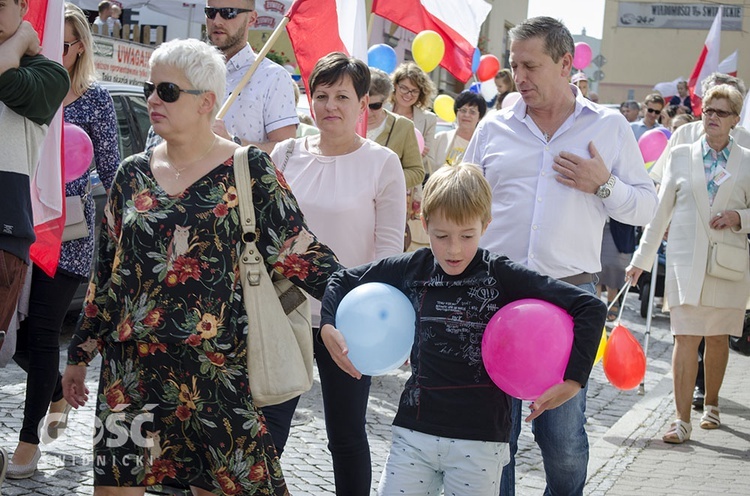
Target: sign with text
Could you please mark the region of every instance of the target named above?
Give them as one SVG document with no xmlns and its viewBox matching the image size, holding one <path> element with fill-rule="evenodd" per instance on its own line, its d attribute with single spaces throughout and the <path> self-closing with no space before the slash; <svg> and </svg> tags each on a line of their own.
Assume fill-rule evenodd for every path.
<svg viewBox="0 0 750 496">
<path fill-rule="evenodd" d="M 653 3 L 619 2 L 618 11 L 618 27 L 652 28 L 669 29 L 684 29 L 709 30 L 714 19 L 718 13 L 719 5 L 696 4 L 690 3 Z M 744 7 L 736 5 L 724 5 L 723 9 L 721 30 L 726 31 L 741 31 Z"/>
<path fill-rule="evenodd" d="M 148 61 L 155 47 L 119 39 L 94 35 L 94 61 L 96 70 L 100 74 L 103 81 L 107 81 L 140 86 L 148 79 L 149 71 Z"/>
</svg>

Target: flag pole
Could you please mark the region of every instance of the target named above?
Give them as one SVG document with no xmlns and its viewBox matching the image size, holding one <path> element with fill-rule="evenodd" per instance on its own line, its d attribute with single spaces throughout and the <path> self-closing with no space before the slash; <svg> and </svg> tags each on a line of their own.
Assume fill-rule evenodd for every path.
<svg viewBox="0 0 750 496">
<path fill-rule="evenodd" d="M 249 81 L 260 64 L 277 40 L 283 31 L 286 25 L 289 21 L 289 17 L 285 16 L 273 32 L 262 48 L 258 53 L 254 62 L 240 81 L 237 86 L 232 92 L 227 100 L 222 106 L 217 115 L 216 119 L 223 119 L 223 118 L 244 87 Z"/>
</svg>

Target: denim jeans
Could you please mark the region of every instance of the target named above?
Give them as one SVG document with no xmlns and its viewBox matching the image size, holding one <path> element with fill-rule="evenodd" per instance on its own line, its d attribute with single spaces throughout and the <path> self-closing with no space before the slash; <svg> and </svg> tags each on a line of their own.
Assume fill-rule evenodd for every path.
<svg viewBox="0 0 750 496">
<path fill-rule="evenodd" d="M 532 422 L 532 433 L 541 450 L 546 478 L 546 487 L 543 496 L 575 496 L 582 495 L 586 479 L 589 454 L 589 445 L 585 427 L 586 420 L 585 415 L 587 387 L 584 387 L 578 394 L 556 409 L 546 411 Z M 515 496 L 515 455 L 518 449 L 518 439 L 521 431 L 522 413 L 522 401 L 514 398 L 512 402 L 511 420 L 512 424 L 510 443 L 510 461 L 503 470 L 500 488 L 500 496 Z M 593 282 L 577 286 L 595 295 L 595 287 Z"/>
</svg>

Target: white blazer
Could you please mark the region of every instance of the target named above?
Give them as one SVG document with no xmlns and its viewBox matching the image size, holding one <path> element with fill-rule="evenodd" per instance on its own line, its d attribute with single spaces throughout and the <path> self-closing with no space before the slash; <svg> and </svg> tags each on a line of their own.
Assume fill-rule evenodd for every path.
<svg viewBox="0 0 750 496">
<path fill-rule="evenodd" d="M 659 195 L 659 204 L 654 219 L 646 228 L 640 244 L 633 258 L 633 266 L 650 271 L 659 245 L 667 226 L 670 226 L 667 246 L 665 292 L 670 307 L 686 304 L 696 306 L 700 305 L 713 307 L 745 309 L 750 295 L 750 270 L 743 280 L 730 281 L 706 275 L 709 247 L 708 231 L 710 219 L 720 211 L 735 210 L 740 214 L 741 224 L 739 229 L 712 230 L 711 236 L 713 240 L 745 248 L 747 257 L 748 240 L 747 235 L 750 231 L 750 150 L 733 143 L 726 168 L 731 175 L 719 188 L 712 207 L 709 204 L 702 154 L 701 139 L 690 145 L 679 145 L 671 150 Z"/>
</svg>

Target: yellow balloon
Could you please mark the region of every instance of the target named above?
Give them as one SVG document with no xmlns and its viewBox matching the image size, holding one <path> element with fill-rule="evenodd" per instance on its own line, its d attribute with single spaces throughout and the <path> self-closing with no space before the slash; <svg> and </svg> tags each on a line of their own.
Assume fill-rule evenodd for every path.
<svg viewBox="0 0 750 496">
<path fill-rule="evenodd" d="M 596 355 L 594 365 L 595 365 L 603 358 L 607 343 L 607 330 L 604 326 L 603 330 L 598 349 Z"/>
<path fill-rule="evenodd" d="M 412 45 L 412 54 L 417 65 L 426 72 L 430 72 L 438 66 L 444 55 L 445 49 L 445 45 L 443 40 L 439 34 L 430 30 L 426 30 L 419 33 L 414 39 Z"/>
<path fill-rule="evenodd" d="M 433 108 L 438 117 L 445 121 L 450 123 L 454 121 L 456 117 L 454 109 L 454 99 L 448 95 L 442 94 L 437 97 L 434 102 Z"/>
</svg>

